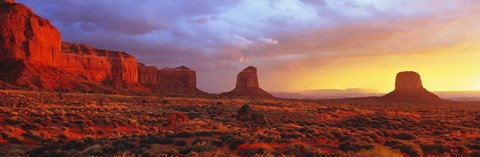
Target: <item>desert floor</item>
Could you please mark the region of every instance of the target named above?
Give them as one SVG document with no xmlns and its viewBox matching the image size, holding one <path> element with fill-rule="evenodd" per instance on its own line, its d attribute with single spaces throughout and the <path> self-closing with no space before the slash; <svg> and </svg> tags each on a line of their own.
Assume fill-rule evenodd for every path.
<svg viewBox="0 0 480 157">
<path fill-rule="evenodd" d="M 131 96 L 73 93 L 57 93 L 2 90 L 0 94 L 0 156 L 179 156 L 364 156 L 480 156 L 480 103 L 434 104 L 393 103 L 376 101 L 370 98 L 342 100 L 301 101 L 297 100 L 267 100 L 248 98 L 240 99 L 218 98 L 182 98 L 147 96 Z M 248 105 L 250 110 L 240 109 L 243 105 Z"/>
</svg>

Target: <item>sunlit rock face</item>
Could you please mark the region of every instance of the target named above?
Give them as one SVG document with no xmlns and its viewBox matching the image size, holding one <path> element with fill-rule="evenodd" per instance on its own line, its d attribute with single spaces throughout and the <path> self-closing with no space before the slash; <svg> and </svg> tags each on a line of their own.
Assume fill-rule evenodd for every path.
<svg viewBox="0 0 480 157">
<path fill-rule="evenodd" d="M 67 43 L 62 43 L 62 49 L 63 53 L 61 59 L 61 68 L 68 72 L 72 73 L 85 78 L 98 82 L 107 82 L 123 81 L 127 83 L 138 83 L 138 75 L 137 62 L 135 57 L 128 54 L 124 52 L 104 50 L 96 49 L 90 46 L 81 44 Z"/>
<path fill-rule="evenodd" d="M 146 66 L 143 64 L 139 64 L 138 69 L 139 77 L 139 83 L 150 89 L 155 93 L 170 94 L 207 94 L 196 87 L 196 72 L 187 67 L 182 66 L 175 68 L 167 68 L 159 69 L 153 66 Z"/>
<path fill-rule="evenodd" d="M 29 8 L 22 4 L 14 3 L 14 0 L 2 0 L 0 4 L 0 61 L 27 61 L 36 64 L 58 66 L 60 61 L 61 53 L 61 36 L 59 32 L 49 21 L 38 16 Z"/>
<path fill-rule="evenodd" d="M 395 90 L 400 91 L 409 91 L 420 90 L 424 89 L 422 83 L 421 79 L 419 74 L 415 72 L 399 72 L 396 77 Z"/>
<path fill-rule="evenodd" d="M 401 72 L 397 74 L 396 79 L 395 86 L 395 90 L 382 97 L 383 99 L 388 100 L 396 101 L 415 102 L 442 102 L 447 101 L 442 99 L 436 95 L 430 92 L 423 87 L 420 75 L 418 73 L 410 71 L 405 71 L 407 72 Z"/>
<path fill-rule="evenodd" d="M 229 92 L 223 93 L 221 94 L 225 96 L 246 97 L 256 97 L 273 98 L 273 96 L 264 90 L 260 88 L 257 75 L 257 68 L 253 67 L 254 66 L 250 66 L 240 72 L 237 76 L 237 81 L 235 89 Z"/>
<path fill-rule="evenodd" d="M 159 70 L 157 74 L 158 80 L 158 84 L 166 88 L 172 89 L 176 88 L 191 89 L 196 89 L 196 72 L 187 67 L 183 66 L 175 68 L 166 68 Z"/>
<path fill-rule="evenodd" d="M 138 79 L 140 84 L 145 85 L 154 85 L 158 84 L 158 79 L 157 74 L 159 70 L 159 69 L 154 66 L 146 66 L 145 64 L 141 63 L 137 63 L 138 67 Z"/>
</svg>

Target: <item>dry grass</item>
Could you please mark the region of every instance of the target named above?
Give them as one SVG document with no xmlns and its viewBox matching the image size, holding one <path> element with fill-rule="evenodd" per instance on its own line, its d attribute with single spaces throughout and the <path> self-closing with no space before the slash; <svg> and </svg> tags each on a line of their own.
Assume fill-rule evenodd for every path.
<svg viewBox="0 0 480 157">
<path fill-rule="evenodd" d="M 165 97 L 147 97 L 108 95 L 46 93 L 12 91 L 0 91 L 0 156 L 6 156 L 10 154 L 23 155 L 32 155 L 61 156 L 65 154 L 91 156 L 188 156 L 315 156 L 397 156 L 402 154 L 412 156 L 466 156 L 480 154 L 479 106 L 475 103 L 465 104 L 414 104 L 378 102 L 369 100 L 303 101 L 244 99 L 169 98 Z M 251 106 L 252 112 L 262 115 L 261 122 L 268 121 L 268 125 L 257 125 L 257 121 L 242 121 L 238 119 L 238 111 L 243 104 Z M 171 124 L 176 121 L 168 116 L 173 113 L 182 113 L 186 117 L 175 126 Z"/>
</svg>

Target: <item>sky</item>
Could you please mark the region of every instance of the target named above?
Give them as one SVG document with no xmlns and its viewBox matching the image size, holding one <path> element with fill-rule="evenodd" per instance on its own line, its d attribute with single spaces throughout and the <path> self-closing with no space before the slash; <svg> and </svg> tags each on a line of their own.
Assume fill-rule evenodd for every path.
<svg viewBox="0 0 480 157">
<path fill-rule="evenodd" d="M 88 44 L 98 48 L 125 51 L 136 56 L 138 61 L 161 68 L 185 65 L 195 70 L 199 89 L 213 93 L 225 92 L 234 88 L 237 73 L 249 65 L 257 66 L 261 87 L 268 91 L 283 92 L 293 92 L 305 90 L 363 88 L 385 93 L 393 90 L 396 72 L 405 71 L 415 71 L 421 74 L 424 85 L 427 89 L 437 91 L 480 90 L 480 1 L 475 0 L 285 0 L 84 0 L 16 0 L 32 8 L 39 15 L 50 20 L 60 30 L 64 41 Z"/>
</svg>

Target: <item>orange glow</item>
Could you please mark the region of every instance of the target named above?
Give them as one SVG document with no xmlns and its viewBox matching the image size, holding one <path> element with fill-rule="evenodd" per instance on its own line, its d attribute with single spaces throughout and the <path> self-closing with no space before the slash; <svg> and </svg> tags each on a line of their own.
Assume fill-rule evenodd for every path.
<svg viewBox="0 0 480 157">
<path fill-rule="evenodd" d="M 464 45 L 454 47 L 428 50 L 427 52 L 404 54 L 370 56 L 353 58 L 348 58 L 332 60 L 317 68 L 296 68 L 300 71 L 297 76 L 291 77 L 280 77 L 283 76 L 290 76 L 288 71 L 281 72 L 265 78 L 266 81 L 262 82 L 266 89 L 270 89 L 273 91 L 294 91 L 318 89 L 335 89 L 362 88 L 373 89 L 384 93 L 393 90 L 396 72 L 405 71 L 415 71 L 420 73 L 425 88 L 434 91 L 480 90 L 480 63 L 478 60 L 480 53 L 476 52 L 475 44 Z M 269 80 L 283 79 L 287 83 L 279 85 Z"/>
</svg>

